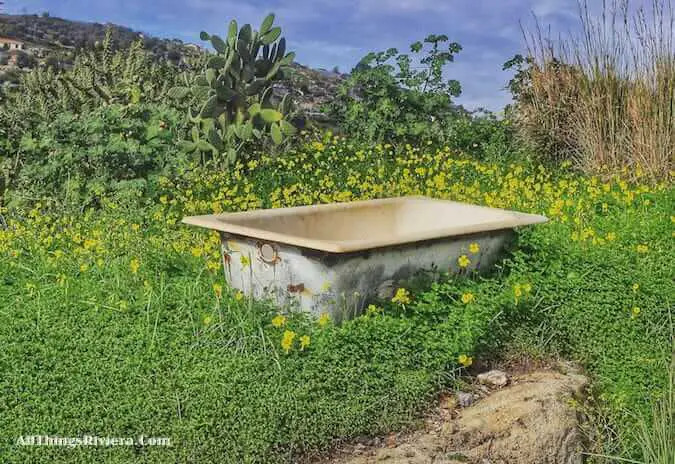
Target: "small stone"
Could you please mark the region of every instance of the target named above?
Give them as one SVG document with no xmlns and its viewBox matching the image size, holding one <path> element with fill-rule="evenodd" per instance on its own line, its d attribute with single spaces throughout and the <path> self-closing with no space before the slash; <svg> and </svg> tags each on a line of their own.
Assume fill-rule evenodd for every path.
<svg viewBox="0 0 675 464">
<path fill-rule="evenodd" d="M 486 373 L 482 373 L 477 376 L 477 380 L 482 384 L 494 388 L 500 388 L 505 386 L 508 384 L 509 380 L 508 376 L 504 372 L 497 370 L 492 370 Z"/>
<path fill-rule="evenodd" d="M 458 401 L 459 405 L 463 408 L 467 407 L 474 403 L 474 399 L 473 394 L 464 392 L 460 392 L 457 396 Z"/>
</svg>

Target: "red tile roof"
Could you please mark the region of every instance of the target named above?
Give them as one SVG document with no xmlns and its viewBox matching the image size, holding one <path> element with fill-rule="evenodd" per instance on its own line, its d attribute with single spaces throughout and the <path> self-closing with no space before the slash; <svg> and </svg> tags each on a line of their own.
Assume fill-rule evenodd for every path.
<svg viewBox="0 0 675 464">
<path fill-rule="evenodd" d="M 15 44 L 23 44 L 24 42 L 12 39 L 0 37 L 0 43 Z"/>
</svg>

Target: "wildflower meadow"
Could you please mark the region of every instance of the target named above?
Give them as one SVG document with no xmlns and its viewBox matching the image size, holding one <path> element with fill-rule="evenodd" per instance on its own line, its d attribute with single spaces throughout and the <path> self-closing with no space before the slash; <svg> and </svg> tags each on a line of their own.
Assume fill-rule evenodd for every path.
<svg viewBox="0 0 675 464">
<path fill-rule="evenodd" d="M 675 114 L 672 97 L 675 80 L 672 9 L 656 8 L 653 16 L 626 7 L 628 0 L 612 0 L 602 5 L 626 16 L 625 27 L 635 24 L 649 51 L 618 56 L 610 34 L 598 34 L 596 48 L 571 35 L 542 51 L 543 35 L 504 65 L 514 76 L 508 85 L 514 101 L 498 113 L 468 110 L 456 102 L 462 83 L 448 78 L 463 47 L 443 34 L 431 34 L 401 51 L 394 48 L 365 55 L 349 73 L 320 72 L 298 65 L 271 13 L 258 26 L 229 21 L 221 32 L 200 32 L 201 47 L 140 35 L 109 25 L 94 41 L 66 47 L 60 38 L 33 69 L 11 69 L 11 84 L 0 86 L 0 463 L 279 463 L 314 462 L 350 440 L 418 429 L 441 396 L 455 392 L 486 368 L 509 365 L 574 365 L 590 380 L 583 398 L 569 405 L 583 421 L 583 460 L 673 464 L 675 252 Z M 517 230 L 494 268 L 473 271 L 485 244 L 470 241 L 429 279 L 426 275 L 395 283 L 389 295 L 370 295 L 363 311 L 344 321 L 335 320 L 326 312 L 308 313 L 233 289 L 225 279 L 220 235 L 180 223 L 187 216 L 416 195 L 543 215 L 550 221 Z M 70 437 L 134 437 L 133 446 L 26 446 L 27 435 Z M 18 34 L 55 24 L 49 39 L 81 24 L 47 16 L 0 15 L 1 21 L 35 26 L 0 29 Z M 580 20 L 590 42 L 598 28 L 587 9 L 580 8 Z M 240 266 L 256 264 L 242 254 Z M 653 0 L 658 8 L 670 0 Z"/>
</svg>

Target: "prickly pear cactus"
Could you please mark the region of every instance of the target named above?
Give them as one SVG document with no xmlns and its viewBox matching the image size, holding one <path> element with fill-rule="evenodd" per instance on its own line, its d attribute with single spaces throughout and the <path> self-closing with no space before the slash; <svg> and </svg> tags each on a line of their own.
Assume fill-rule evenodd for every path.
<svg viewBox="0 0 675 464">
<path fill-rule="evenodd" d="M 240 28 L 234 19 L 230 22 L 226 39 L 201 31 L 200 38 L 210 43 L 215 51 L 208 59 L 203 73 L 184 86 L 169 89 L 169 98 L 181 100 L 191 97 L 199 103 L 197 113 L 189 109 L 189 119 L 194 123 L 190 140 L 184 142 L 183 146 L 186 151 L 233 163 L 245 148 L 264 143 L 269 140 L 275 145 L 281 145 L 287 137 L 295 133 L 296 129 L 288 120 L 293 109 L 290 97 L 286 96 L 278 103 L 272 102 L 272 84 L 282 78 L 284 69 L 291 64 L 295 56 L 293 52 L 286 53 L 286 41 L 281 35 L 281 28 L 273 26 L 274 15 L 270 14 L 263 21 L 258 32 L 247 23 Z"/>
</svg>

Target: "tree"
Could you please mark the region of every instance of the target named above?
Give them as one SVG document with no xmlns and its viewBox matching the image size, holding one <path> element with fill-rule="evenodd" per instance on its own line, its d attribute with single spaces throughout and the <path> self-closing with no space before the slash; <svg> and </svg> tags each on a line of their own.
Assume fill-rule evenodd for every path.
<svg viewBox="0 0 675 464">
<path fill-rule="evenodd" d="M 16 63 L 19 68 L 32 68 L 36 66 L 37 60 L 31 55 L 25 52 L 18 50 L 20 51 L 16 51 Z"/>
</svg>

